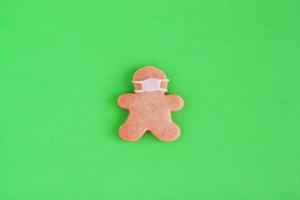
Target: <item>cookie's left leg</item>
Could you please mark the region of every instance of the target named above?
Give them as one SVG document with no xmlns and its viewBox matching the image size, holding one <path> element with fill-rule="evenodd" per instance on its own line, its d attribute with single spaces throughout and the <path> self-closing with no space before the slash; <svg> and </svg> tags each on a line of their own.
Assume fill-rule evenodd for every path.
<svg viewBox="0 0 300 200">
<path fill-rule="evenodd" d="M 159 140 L 166 141 L 173 141 L 177 139 L 180 135 L 180 128 L 174 123 L 162 123 L 155 126 L 150 129 L 150 130 Z"/>
</svg>

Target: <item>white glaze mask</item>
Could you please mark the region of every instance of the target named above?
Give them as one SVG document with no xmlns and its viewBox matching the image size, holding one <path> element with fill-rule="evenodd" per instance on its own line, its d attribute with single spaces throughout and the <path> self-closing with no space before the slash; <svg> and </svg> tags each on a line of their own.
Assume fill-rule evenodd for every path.
<svg viewBox="0 0 300 200">
<path fill-rule="evenodd" d="M 166 88 L 162 88 L 161 86 L 161 82 L 167 82 L 170 80 L 166 79 L 162 79 L 150 78 L 142 81 L 131 81 L 136 84 L 141 84 L 142 88 L 139 90 L 135 90 L 135 94 L 136 93 L 150 92 L 159 91 L 166 92 L 167 90 Z"/>
</svg>

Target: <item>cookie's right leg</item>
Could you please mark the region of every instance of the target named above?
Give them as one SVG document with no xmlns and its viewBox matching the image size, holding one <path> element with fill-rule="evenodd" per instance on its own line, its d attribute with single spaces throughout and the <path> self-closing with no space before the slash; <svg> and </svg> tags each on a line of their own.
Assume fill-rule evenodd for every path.
<svg viewBox="0 0 300 200">
<path fill-rule="evenodd" d="M 146 128 L 145 128 L 137 123 L 129 122 L 127 121 L 126 123 L 121 126 L 119 130 L 119 134 L 121 138 L 127 141 L 136 141 L 142 137 L 146 131 Z"/>
</svg>

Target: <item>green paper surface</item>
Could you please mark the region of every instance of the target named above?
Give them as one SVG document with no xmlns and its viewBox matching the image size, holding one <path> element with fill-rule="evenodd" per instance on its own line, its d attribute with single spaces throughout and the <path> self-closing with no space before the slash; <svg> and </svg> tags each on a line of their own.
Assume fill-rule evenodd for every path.
<svg viewBox="0 0 300 200">
<path fill-rule="evenodd" d="M 85 1 L 49 0 L 0 0 L 0 200 L 74 200 L 124 199 L 133 200 L 173 199 L 236 200 L 300 200 L 300 130 L 300 4 L 298 0 L 259 1 L 247 0 L 192 0 L 178 1 L 156 0 L 89 0 Z M 173 114 L 174 120 L 181 126 L 182 132 L 180 139 L 172 143 L 160 142 L 148 132 L 140 141 L 133 143 L 123 142 L 118 135 L 118 128 L 126 120 L 127 112 L 117 107 L 116 101 L 120 94 L 133 91 L 131 80 L 134 71 L 145 65 L 153 65 L 163 70 L 170 80 L 169 92 L 182 96 L 186 104 L 183 110 Z"/>
</svg>

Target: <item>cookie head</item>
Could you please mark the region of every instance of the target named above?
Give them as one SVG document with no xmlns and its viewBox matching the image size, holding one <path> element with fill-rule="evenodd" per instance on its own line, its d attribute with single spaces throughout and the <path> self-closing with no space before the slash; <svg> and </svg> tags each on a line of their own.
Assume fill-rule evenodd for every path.
<svg viewBox="0 0 300 200">
<path fill-rule="evenodd" d="M 168 81 L 169 81 L 164 73 L 160 70 L 152 66 L 144 66 L 136 71 L 133 77 L 132 81 L 134 85 L 135 89 L 135 93 L 155 92 L 159 92 L 163 93 L 167 92 Z"/>
</svg>

